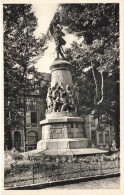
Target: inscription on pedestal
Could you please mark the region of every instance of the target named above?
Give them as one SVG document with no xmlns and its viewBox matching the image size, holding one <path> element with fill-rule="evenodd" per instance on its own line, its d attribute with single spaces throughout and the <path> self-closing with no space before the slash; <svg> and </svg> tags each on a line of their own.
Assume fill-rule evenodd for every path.
<svg viewBox="0 0 124 195">
<path fill-rule="evenodd" d="M 82 138 L 86 137 L 84 136 L 85 132 L 84 134 L 83 124 L 79 123 L 74 123 L 74 125 L 73 129 L 71 124 L 73 123 L 63 123 L 61 124 L 56 124 L 46 125 L 42 127 L 42 137 L 43 141 L 45 139 L 57 139 L 72 138 Z M 78 128 L 75 127 L 78 126 Z"/>
<path fill-rule="evenodd" d="M 51 133 L 57 134 L 61 134 L 62 133 L 62 129 L 52 129 L 52 132 Z"/>
</svg>

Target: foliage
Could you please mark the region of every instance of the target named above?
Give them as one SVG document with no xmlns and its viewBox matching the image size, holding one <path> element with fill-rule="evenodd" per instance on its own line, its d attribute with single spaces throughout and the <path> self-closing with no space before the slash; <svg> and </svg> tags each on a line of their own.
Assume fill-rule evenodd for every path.
<svg viewBox="0 0 124 195">
<path fill-rule="evenodd" d="M 61 4 L 62 9 L 61 11 L 63 24 L 67 27 L 68 32 L 74 33 L 79 36 L 83 36 L 87 44 L 92 44 L 93 40 L 98 39 L 100 40 L 104 38 L 106 40 L 112 43 L 115 39 L 119 38 L 119 4 L 115 3 L 109 3 L 105 4 L 101 3 L 88 4 L 82 3 L 84 4 Z"/>
<path fill-rule="evenodd" d="M 10 166 L 13 165 L 15 164 L 15 166 L 17 161 L 22 159 L 22 155 L 19 153 L 21 152 L 19 152 L 14 148 L 10 149 L 12 150 L 8 150 L 4 151 L 4 157 L 5 157 L 4 161 L 4 165 L 5 169 L 8 168 L 12 167 Z"/>
<path fill-rule="evenodd" d="M 17 151 L 15 148 L 10 149 L 12 150 L 8 150 L 4 151 L 4 166 L 5 170 L 11 169 L 13 167 L 17 167 L 17 166 L 21 168 L 24 167 L 32 165 L 38 166 L 37 165 L 49 164 L 49 165 L 53 163 L 57 163 L 72 162 L 85 162 L 83 163 L 92 162 L 98 162 L 102 158 L 105 160 L 111 161 L 112 160 L 117 160 L 117 157 L 118 159 L 120 155 L 118 151 L 116 151 L 111 154 L 99 154 L 88 156 L 89 155 L 85 156 L 68 156 L 64 155 L 60 156 L 45 156 L 45 155 L 37 157 L 31 153 L 29 154 L 27 151 L 26 153 Z M 105 151 L 105 148 L 101 148 L 104 149 Z"/>
<path fill-rule="evenodd" d="M 3 4 L 3 17 L 4 39 L 4 84 L 5 106 L 5 147 L 11 148 L 11 140 L 10 136 L 11 132 L 11 129 L 21 125 L 22 127 L 22 123 L 21 121 L 22 117 L 19 112 L 22 109 L 24 109 L 24 104 L 23 100 L 25 95 L 23 94 L 31 92 L 35 90 L 36 82 L 40 83 L 42 77 L 38 78 L 37 70 L 35 70 L 34 64 L 41 56 L 44 52 L 45 36 L 35 39 L 34 32 L 37 26 L 37 19 L 32 11 L 32 6 L 29 4 Z"/>
<path fill-rule="evenodd" d="M 100 122 L 105 124 L 114 125 L 115 131 L 116 136 L 115 137 L 118 147 L 119 145 L 119 82 L 119 4 L 115 3 L 109 3 L 105 4 L 101 3 L 89 4 L 82 3 L 84 4 L 61 4 L 61 14 L 63 19 L 62 22 L 68 32 L 76 35 L 79 39 L 84 37 L 84 40 L 79 44 L 73 41 L 72 47 L 66 50 L 66 55 L 68 60 L 72 63 L 73 67 L 73 77 L 79 80 L 81 96 L 80 94 L 80 104 L 82 108 L 82 112 L 87 114 L 94 110 L 94 117 L 99 119 Z M 102 117 L 104 120 L 100 121 Z"/>
<path fill-rule="evenodd" d="M 5 185 L 6 187 L 23 185 L 35 183 L 42 183 L 50 181 L 64 180 L 69 179 L 83 177 L 87 176 L 88 177 L 107 174 L 118 173 L 120 164 L 119 163 L 119 155 L 120 154 L 116 153 L 112 155 L 101 154 L 86 156 L 74 156 L 76 157 L 62 156 L 50 157 L 46 156 L 43 161 L 35 161 L 28 164 L 18 164 L 14 166 L 9 169 L 5 169 Z"/>
</svg>

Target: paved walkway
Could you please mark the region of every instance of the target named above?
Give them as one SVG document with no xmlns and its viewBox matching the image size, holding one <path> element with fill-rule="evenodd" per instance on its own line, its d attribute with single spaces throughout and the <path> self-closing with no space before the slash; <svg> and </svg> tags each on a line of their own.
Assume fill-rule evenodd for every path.
<svg viewBox="0 0 124 195">
<path fill-rule="evenodd" d="M 78 183 L 76 184 L 72 184 L 60 186 L 56 186 L 48 188 L 44 188 L 44 190 L 48 190 L 63 189 L 69 190 L 74 189 L 119 189 L 120 187 L 120 177 L 115 177 L 111 178 L 103 179 L 91 181 Z"/>
<path fill-rule="evenodd" d="M 71 154 L 76 155 L 84 155 L 95 154 L 99 154 L 108 153 L 108 151 L 106 150 L 95 148 L 79 148 L 77 149 L 66 149 L 50 150 L 43 150 L 41 151 L 40 149 L 36 149 L 31 151 L 26 152 L 27 154 L 41 157 L 41 154 L 46 153 L 44 154 L 51 155 L 73 155 Z"/>
</svg>

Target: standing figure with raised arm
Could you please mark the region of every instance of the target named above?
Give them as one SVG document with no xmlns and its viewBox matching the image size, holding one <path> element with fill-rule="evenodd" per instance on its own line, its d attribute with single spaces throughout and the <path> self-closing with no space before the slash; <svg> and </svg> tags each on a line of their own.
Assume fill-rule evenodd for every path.
<svg viewBox="0 0 124 195">
<path fill-rule="evenodd" d="M 56 60 L 59 59 L 59 55 L 60 56 L 64 59 L 65 59 L 64 54 L 64 52 L 62 46 L 63 45 L 67 44 L 65 43 L 67 42 L 63 39 L 63 35 L 64 36 L 66 35 L 62 32 L 62 28 L 64 27 L 60 26 L 61 21 L 59 12 L 57 12 L 54 17 L 50 25 L 50 29 L 49 27 L 50 32 L 53 37 L 55 41 L 56 47 L 56 51 L 57 55 Z"/>
<path fill-rule="evenodd" d="M 62 32 L 62 29 L 61 31 L 62 27 L 60 28 L 59 24 L 58 26 L 57 24 L 56 29 L 54 35 L 55 42 L 56 44 L 56 48 L 57 58 L 55 59 L 59 59 L 59 55 L 61 55 L 62 58 L 65 59 L 63 52 L 62 45 L 65 45 L 66 43 L 64 39 L 61 37 L 66 35 Z"/>
</svg>

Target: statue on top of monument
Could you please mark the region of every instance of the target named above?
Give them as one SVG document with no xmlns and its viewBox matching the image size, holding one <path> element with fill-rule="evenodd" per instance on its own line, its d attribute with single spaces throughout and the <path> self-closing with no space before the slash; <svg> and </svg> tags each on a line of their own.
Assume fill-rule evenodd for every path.
<svg viewBox="0 0 124 195">
<path fill-rule="evenodd" d="M 56 12 L 56 13 L 50 25 L 50 26 L 49 30 L 55 41 L 56 47 L 56 53 L 57 55 L 56 60 L 60 58 L 59 56 L 61 56 L 63 60 L 64 58 L 65 60 L 64 53 L 62 46 L 63 45 L 67 44 L 65 43 L 67 42 L 63 39 L 63 35 L 64 36 L 66 35 L 62 32 L 62 28 L 64 28 L 60 25 L 61 21 L 59 12 Z"/>
</svg>

